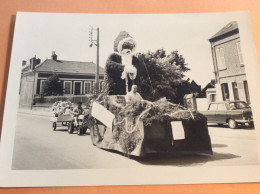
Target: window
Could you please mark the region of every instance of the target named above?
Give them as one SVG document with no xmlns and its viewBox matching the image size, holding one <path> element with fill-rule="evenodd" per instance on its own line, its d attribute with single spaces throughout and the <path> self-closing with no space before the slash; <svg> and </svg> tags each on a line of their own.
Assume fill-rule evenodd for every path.
<svg viewBox="0 0 260 194">
<path fill-rule="evenodd" d="M 91 92 L 91 82 L 84 82 L 84 93 L 86 94 L 90 94 Z"/>
<path fill-rule="evenodd" d="M 242 54 L 240 42 L 237 42 L 236 44 L 239 58 L 240 65 L 244 65 L 243 57 Z"/>
<path fill-rule="evenodd" d="M 71 94 L 72 92 L 72 82 L 70 81 L 64 81 L 64 85 L 63 90 L 64 88 L 64 94 Z"/>
<path fill-rule="evenodd" d="M 103 87 L 101 86 L 103 86 L 103 82 L 101 80 L 99 83 L 99 91 L 102 91 Z"/>
<path fill-rule="evenodd" d="M 247 81 L 243 81 L 244 85 L 244 88 L 247 102 L 248 104 L 252 103 L 250 101 L 250 97 L 249 92 L 248 85 Z"/>
<path fill-rule="evenodd" d="M 217 110 L 217 104 L 211 104 L 209 108 L 209 110 L 213 110 L 211 111 Z"/>
<path fill-rule="evenodd" d="M 210 102 L 216 102 L 216 94 L 211 94 L 210 97 Z"/>
<path fill-rule="evenodd" d="M 237 83 L 235 82 L 233 82 L 232 85 L 234 97 L 234 100 L 239 100 L 239 96 Z"/>
<path fill-rule="evenodd" d="M 228 84 L 226 83 L 222 83 L 224 84 L 221 84 L 222 93 L 223 99 L 224 101 L 229 100 L 229 93 Z"/>
<path fill-rule="evenodd" d="M 221 103 L 219 103 L 218 106 L 218 110 L 222 111 L 220 110 L 226 110 L 226 108 L 225 104 Z"/>
<path fill-rule="evenodd" d="M 223 48 L 218 48 L 217 50 L 216 48 L 216 53 L 217 63 L 219 70 L 226 69 L 225 59 L 224 56 L 224 52 Z"/>
<path fill-rule="evenodd" d="M 96 82 L 92 82 L 92 94 L 96 94 L 96 88 L 97 90 L 96 86 Z"/>
<path fill-rule="evenodd" d="M 43 89 L 45 85 L 46 81 L 47 80 L 41 80 L 40 87 L 40 94 L 44 93 L 43 92 Z"/>
</svg>

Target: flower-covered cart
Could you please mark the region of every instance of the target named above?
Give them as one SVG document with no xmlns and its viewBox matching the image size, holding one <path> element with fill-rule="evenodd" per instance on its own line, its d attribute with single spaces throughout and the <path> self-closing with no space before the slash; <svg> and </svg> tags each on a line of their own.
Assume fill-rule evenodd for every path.
<svg viewBox="0 0 260 194">
<path fill-rule="evenodd" d="M 169 102 L 164 98 L 154 102 L 152 106 L 142 103 L 130 105 L 125 104 L 124 96 L 117 95 L 119 96 L 105 96 L 103 102 L 92 102 L 92 113 L 96 111 L 93 107 L 96 108 L 96 104 L 103 107 L 103 112 L 109 111 L 112 115 L 116 115 L 112 119 L 112 124 L 108 124 L 106 118 L 96 118 L 92 117 L 90 125 L 90 132 L 92 143 L 96 146 L 100 148 L 119 151 L 127 155 L 142 156 L 151 153 L 191 153 L 212 154 L 212 148 L 207 126 L 207 120 L 203 115 L 196 111 L 190 111 L 179 105 L 173 104 Z"/>
</svg>

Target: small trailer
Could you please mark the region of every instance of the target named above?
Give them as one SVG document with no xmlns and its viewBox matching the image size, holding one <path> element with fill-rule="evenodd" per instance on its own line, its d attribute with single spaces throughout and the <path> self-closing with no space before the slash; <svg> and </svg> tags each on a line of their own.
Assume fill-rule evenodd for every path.
<svg viewBox="0 0 260 194">
<path fill-rule="evenodd" d="M 57 116 L 53 115 L 50 119 L 50 120 L 52 123 L 52 128 L 54 131 L 58 128 L 56 127 L 67 127 L 69 135 L 70 134 L 72 134 L 76 128 L 77 131 L 77 134 L 80 135 L 84 134 L 86 133 L 86 129 L 82 127 L 83 119 L 84 119 L 84 115 L 79 115 L 78 120 L 79 125 L 76 127 L 75 126 L 75 122 L 72 116 L 70 115 L 59 115 Z"/>
</svg>

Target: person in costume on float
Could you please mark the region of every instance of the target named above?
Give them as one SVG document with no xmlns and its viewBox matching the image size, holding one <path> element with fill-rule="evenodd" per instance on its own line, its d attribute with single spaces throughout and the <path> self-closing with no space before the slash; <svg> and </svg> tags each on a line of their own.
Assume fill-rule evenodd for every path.
<svg viewBox="0 0 260 194">
<path fill-rule="evenodd" d="M 105 68 L 106 78 L 105 82 L 106 86 L 105 93 L 108 95 L 123 95 L 127 94 L 130 90 L 133 84 L 139 85 L 140 81 L 140 78 L 147 79 L 147 74 L 145 70 L 144 64 L 141 63 L 133 54 L 136 48 L 136 43 L 132 37 L 125 31 L 121 31 L 117 37 L 114 42 L 114 50 L 115 52 L 111 54 L 107 60 Z"/>
</svg>

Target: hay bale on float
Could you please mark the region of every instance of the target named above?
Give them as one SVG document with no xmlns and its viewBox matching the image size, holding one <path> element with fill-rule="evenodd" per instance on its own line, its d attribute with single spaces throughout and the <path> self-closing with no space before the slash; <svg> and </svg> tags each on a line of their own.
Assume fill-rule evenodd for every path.
<svg viewBox="0 0 260 194">
<path fill-rule="evenodd" d="M 208 132 L 206 117 L 196 111 L 185 110 L 185 108 L 178 105 L 170 103 L 165 99 L 161 99 L 158 101 L 154 102 L 152 107 L 147 106 L 145 103 L 140 103 L 126 106 L 124 96 L 106 96 L 103 103 L 107 110 L 111 111 L 115 116 L 113 129 L 107 129 L 101 122 L 97 121 L 93 122 L 91 133 L 91 136 L 93 144 L 100 148 L 116 150 L 125 154 L 128 155 L 142 156 L 151 153 L 201 153 L 212 154 L 211 142 Z M 185 139 L 179 140 L 174 140 L 171 123 L 177 121 L 181 121 L 184 129 Z"/>
</svg>

